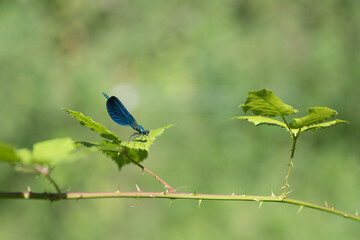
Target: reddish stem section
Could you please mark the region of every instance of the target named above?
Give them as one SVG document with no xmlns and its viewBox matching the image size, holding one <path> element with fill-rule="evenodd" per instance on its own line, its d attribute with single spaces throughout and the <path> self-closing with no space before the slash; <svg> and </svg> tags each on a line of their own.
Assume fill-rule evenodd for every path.
<svg viewBox="0 0 360 240">
<path fill-rule="evenodd" d="M 154 177 L 163 184 L 165 184 L 163 185 L 171 191 L 169 192 L 176 192 L 174 188 L 173 188 L 162 179 L 158 176 L 152 172 L 148 169 L 142 166 L 142 169 L 147 172 Z"/>
<path fill-rule="evenodd" d="M 126 151 L 123 154 L 131 161 L 136 165 L 142 169 L 144 171 L 145 171 L 154 177 L 163 184 L 166 188 L 170 190 L 170 192 L 175 192 L 177 191 L 173 188 L 171 186 L 158 176 L 152 172 L 148 169 L 146 168 L 136 161 L 129 156 Z"/>
</svg>

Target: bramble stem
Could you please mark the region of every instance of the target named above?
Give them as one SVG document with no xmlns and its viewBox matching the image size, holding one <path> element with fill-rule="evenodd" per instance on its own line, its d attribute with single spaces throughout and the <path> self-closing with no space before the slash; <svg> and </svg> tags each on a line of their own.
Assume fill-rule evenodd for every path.
<svg viewBox="0 0 360 240">
<path fill-rule="evenodd" d="M 170 190 L 170 192 L 175 192 L 177 191 L 173 188 L 171 186 L 158 176 L 133 159 L 127 154 L 127 151 L 124 151 L 123 154 L 132 162 L 139 167 L 144 171 L 145 171 L 154 177 L 163 184 L 166 188 Z"/>
<path fill-rule="evenodd" d="M 240 195 L 233 194 L 227 195 L 223 194 L 205 194 L 191 193 L 169 192 L 144 192 L 140 191 L 134 192 L 122 192 L 118 191 L 114 192 L 85 192 L 63 193 L 60 195 L 57 193 L 37 193 L 28 191 L 26 192 L 0 192 L 0 199 L 26 199 L 49 200 L 53 201 L 56 200 L 72 200 L 89 199 L 112 198 L 132 198 L 136 199 L 145 198 L 158 198 L 174 200 L 177 199 L 183 199 L 203 201 L 204 200 L 233 201 L 253 201 L 261 204 L 264 202 L 274 202 L 292 204 L 300 207 L 298 212 L 304 207 L 310 208 L 329 213 L 341 216 L 360 222 L 360 217 L 357 213 L 353 214 L 338 210 L 332 207 L 312 203 L 294 199 L 286 198 L 279 196 L 272 195 L 272 196 Z"/>
</svg>

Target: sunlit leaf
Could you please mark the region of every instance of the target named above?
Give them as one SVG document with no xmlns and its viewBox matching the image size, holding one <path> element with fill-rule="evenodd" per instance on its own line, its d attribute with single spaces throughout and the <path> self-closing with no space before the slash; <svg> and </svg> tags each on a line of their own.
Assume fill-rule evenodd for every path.
<svg viewBox="0 0 360 240">
<path fill-rule="evenodd" d="M 51 166 L 53 166 L 60 162 L 72 160 L 73 159 L 70 153 L 74 152 L 76 149 L 74 142 L 71 138 L 57 138 L 59 139 L 54 139 L 36 143 L 33 148 L 33 163 L 45 164 Z"/>
<path fill-rule="evenodd" d="M 299 118 L 295 118 L 291 124 L 290 122 L 290 127 L 293 128 L 297 129 L 298 128 L 302 128 L 306 126 L 310 126 L 321 122 L 328 118 L 335 116 L 338 113 L 334 110 L 326 107 L 313 107 L 308 109 L 308 113 L 306 116 Z"/>
<path fill-rule="evenodd" d="M 294 114 L 299 111 L 293 108 L 293 107 L 282 102 L 280 98 L 278 98 L 271 90 L 264 89 L 257 91 L 250 91 L 246 100 L 245 104 L 239 105 L 243 108 L 244 112 L 251 111 L 256 115 L 269 116 L 283 116 L 291 114 Z"/>
<path fill-rule="evenodd" d="M 105 151 L 121 152 L 123 150 L 123 146 L 122 148 L 119 144 L 110 143 L 112 142 L 102 141 L 104 142 L 99 143 L 81 142 L 80 143 L 87 147 L 94 147 L 98 149 L 98 150 Z"/>
<path fill-rule="evenodd" d="M 28 149 L 24 148 L 20 149 L 16 149 L 16 153 L 21 160 L 21 163 L 24 164 L 32 164 L 33 160 L 32 152 Z"/>
<path fill-rule="evenodd" d="M 75 160 L 81 157 L 87 153 L 86 149 L 82 150 L 78 150 L 78 147 L 71 138 L 60 138 L 39 142 L 34 145 L 32 151 L 28 149 L 24 148 L 19 149 L 13 148 L 9 144 L 0 143 L 0 160 L 10 162 L 16 163 L 15 167 L 17 170 L 34 173 L 39 173 L 35 169 L 41 165 L 51 167 L 53 167 L 59 163 L 67 161 Z"/>
<path fill-rule="evenodd" d="M 246 120 L 252 123 L 256 126 L 263 125 L 269 125 L 281 127 L 287 129 L 286 124 L 280 121 L 265 117 L 261 116 L 239 116 L 232 119 L 239 119 Z"/>
<path fill-rule="evenodd" d="M 148 151 L 150 146 L 154 143 L 155 139 L 163 133 L 165 129 L 172 127 L 174 125 L 169 125 L 164 127 L 153 130 L 150 130 L 148 136 L 144 135 L 138 135 L 131 141 L 126 142 L 122 142 L 120 145 L 128 148 L 135 149 L 139 149 L 146 150 Z"/>
<path fill-rule="evenodd" d="M 301 132 L 307 131 L 310 130 L 315 130 L 322 129 L 344 123 L 349 123 L 348 121 L 336 119 L 336 120 L 329 121 L 321 123 L 308 126 L 301 128 Z"/>
<path fill-rule="evenodd" d="M 64 110 L 74 117 L 80 121 L 81 125 L 88 127 L 92 130 L 99 133 L 101 136 L 114 142 L 119 143 L 121 142 L 117 135 L 108 130 L 106 127 L 96 122 L 91 118 L 82 114 L 81 112 L 78 112 L 67 109 L 64 108 Z"/>
<path fill-rule="evenodd" d="M 19 162 L 21 159 L 17 156 L 16 151 L 12 146 L 6 143 L 0 142 L 0 161 L 11 162 Z"/>
</svg>

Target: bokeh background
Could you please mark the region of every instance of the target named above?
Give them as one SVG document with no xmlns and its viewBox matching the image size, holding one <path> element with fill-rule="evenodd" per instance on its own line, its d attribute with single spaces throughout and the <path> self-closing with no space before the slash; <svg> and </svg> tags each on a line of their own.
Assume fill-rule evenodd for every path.
<svg viewBox="0 0 360 240">
<path fill-rule="evenodd" d="M 348 120 L 352 124 L 304 134 L 299 140 L 290 181 L 293 191 L 290 197 L 322 204 L 326 200 L 330 206 L 354 213 L 360 206 L 359 112 L 360 76 L 360 2 L 356 0 L 298 1 L 218 0 L 212 1 L 124 0 L 1 0 L 0 5 L 0 139 L 17 147 L 31 147 L 35 142 L 53 138 L 69 136 L 76 140 L 99 141 L 98 135 L 83 127 L 63 111 L 63 107 L 82 112 L 101 123 L 127 141 L 132 129 L 117 126 L 108 116 L 102 91 L 118 96 L 146 129 L 154 129 L 173 123 L 177 125 L 167 130 L 152 147 L 144 165 L 182 192 L 216 193 L 279 194 L 287 168 L 291 145 L 289 136 L 281 129 L 273 127 L 255 127 L 244 121 L 229 119 L 244 114 L 237 106 L 246 100 L 247 91 L 265 88 L 272 89 L 282 100 L 300 110 L 299 116 L 306 114 L 306 108 L 313 106 L 328 106 L 340 112 L 338 118 Z M 175 200 L 170 207 L 167 200 L 104 199 L 97 200 L 63 201 L 51 203 L 44 201 L 0 200 L 0 239 L 263 239 L 359 239 L 360 229 L 356 222 L 314 210 L 304 209 L 299 215 L 295 206 L 266 203 L 258 211 L 258 204 L 250 202 L 203 202 L 199 209 L 196 201 Z M 93 154 L 79 161 L 60 165 L 52 173 L 63 191 L 95 191 L 136 190 L 135 184 L 146 191 L 163 191 L 162 185 L 136 167 L 128 165 L 119 172 L 115 163 L 101 154 Z M 45 179 L 16 172 L 3 162 L 0 166 L 0 191 L 25 191 L 29 185 L 33 191 L 54 190 Z"/>
</svg>

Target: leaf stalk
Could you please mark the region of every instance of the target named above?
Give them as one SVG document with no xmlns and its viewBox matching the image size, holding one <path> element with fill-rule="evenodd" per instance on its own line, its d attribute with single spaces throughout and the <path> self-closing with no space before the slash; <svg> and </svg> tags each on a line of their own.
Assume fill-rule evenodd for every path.
<svg viewBox="0 0 360 240">
<path fill-rule="evenodd" d="M 292 138 L 293 140 L 291 152 L 290 159 L 288 166 L 287 174 L 286 174 L 284 186 L 283 185 L 282 190 L 281 197 L 285 198 L 287 191 L 286 193 L 288 186 L 289 188 L 289 178 L 291 170 L 293 167 L 293 161 L 296 145 L 297 139 L 299 136 L 299 134 L 292 134 Z"/>
</svg>

